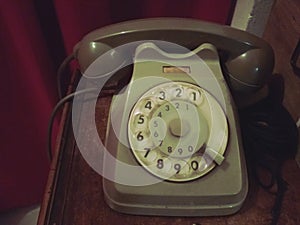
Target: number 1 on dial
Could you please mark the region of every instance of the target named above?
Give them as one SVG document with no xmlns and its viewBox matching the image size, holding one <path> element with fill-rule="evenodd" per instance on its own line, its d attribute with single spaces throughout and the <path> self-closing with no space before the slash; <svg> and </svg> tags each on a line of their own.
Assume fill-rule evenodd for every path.
<svg viewBox="0 0 300 225">
<path fill-rule="evenodd" d="M 193 100 L 193 101 L 197 101 L 196 100 L 197 93 L 196 92 L 192 92 Z"/>
</svg>

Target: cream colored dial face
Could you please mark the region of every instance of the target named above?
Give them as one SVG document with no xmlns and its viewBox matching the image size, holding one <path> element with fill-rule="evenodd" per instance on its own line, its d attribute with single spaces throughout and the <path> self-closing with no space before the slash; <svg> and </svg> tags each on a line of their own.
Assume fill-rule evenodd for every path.
<svg viewBox="0 0 300 225">
<path fill-rule="evenodd" d="M 171 82 L 161 84 L 151 89 L 142 95 L 133 108 L 129 117 L 128 134 L 131 149 L 138 162 L 147 170 L 154 175 L 167 180 L 178 182 L 188 181 L 196 179 L 206 174 L 223 161 L 223 155 L 226 149 L 228 134 L 228 130 L 226 116 L 217 101 L 205 90 L 193 84 L 182 82 Z"/>
</svg>

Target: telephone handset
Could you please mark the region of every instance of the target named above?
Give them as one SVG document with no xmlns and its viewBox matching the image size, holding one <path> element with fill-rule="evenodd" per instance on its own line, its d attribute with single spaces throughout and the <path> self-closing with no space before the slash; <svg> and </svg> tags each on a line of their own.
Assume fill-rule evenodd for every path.
<svg viewBox="0 0 300 225">
<path fill-rule="evenodd" d="M 255 91 L 262 87 L 267 79 L 272 73 L 274 65 L 274 54 L 272 49 L 269 44 L 262 39 L 243 31 L 226 26 L 191 19 L 175 18 L 155 18 L 151 19 L 145 19 L 130 21 L 108 26 L 94 31 L 85 36 L 80 43 L 76 46 L 74 50 L 80 64 L 81 70 L 85 71 L 92 62 L 98 57 L 112 48 L 129 42 L 145 40 L 164 40 L 184 46 L 190 49 L 194 49 L 202 43 L 211 43 L 217 48 L 220 54 L 220 60 L 232 90 L 244 92 L 251 91 Z M 119 62 L 123 60 L 121 54 L 111 54 L 111 60 Z"/>
<path fill-rule="evenodd" d="M 188 216 L 224 215 L 233 213 L 239 210 L 247 195 L 248 181 L 236 110 L 231 94 L 235 96 L 236 101 L 252 103 L 260 98 L 262 88 L 273 69 L 274 59 L 272 48 L 261 39 L 245 32 L 228 27 L 191 19 L 171 18 L 156 18 L 123 22 L 91 32 L 74 48 L 83 75 L 88 79 L 102 78 L 114 74 L 125 65 L 133 64 L 133 69 L 129 83 L 121 92 L 115 95 L 112 101 L 105 144 L 107 151 L 104 156 L 103 171 L 113 179 L 103 178 L 103 188 L 106 201 L 110 207 L 118 211 L 133 214 Z M 112 155 L 116 160 L 111 160 Z"/>
</svg>

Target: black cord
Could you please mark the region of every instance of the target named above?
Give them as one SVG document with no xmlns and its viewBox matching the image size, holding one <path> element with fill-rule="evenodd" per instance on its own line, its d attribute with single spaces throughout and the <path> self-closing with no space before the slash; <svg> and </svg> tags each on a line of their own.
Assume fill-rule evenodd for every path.
<svg viewBox="0 0 300 225">
<path fill-rule="evenodd" d="M 78 91 L 72 93 L 66 96 L 59 101 L 54 108 L 51 114 L 48 125 L 47 134 L 47 147 L 49 160 L 52 161 L 52 135 L 54 120 L 60 108 L 66 103 L 72 100 L 75 96 L 83 94 L 97 91 L 97 89 L 95 88 L 88 88 L 90 89 L 85 89 Z"/>
<path fill-rule="evenodd" d="M 73 100 L 74 97 L 78 95 L 99 91 L 98 88 L 88 88 L 78 91 L 74 92 L 66 96 L 59 101 L 54 108 L 52 112 L 48 123 L 47 136 L 47 147 L 48 157 L 51 163 L 52 159 L 52 135 L 54 120 L 59 110 L 64 104 L 72 100 Z M 102 89 L 102 90 L 98 96 L 92 97 L 92 99 L 100 97 L 105 97 L 114 95 L 116 90 L 115 91 L 114 86 L 110 86 Z M 89 99 L 86 100 L 90 100 L 90 97 Z"/>
<path fill-rule="evenodd" d="M 57 83 L 58 93 L 59 99 L 61 99 L 63 95 L 62 92 L 63 94 L 62 87 L 62 76 L 64 73 L 67 67 L 72 60 L 75 59 L 75 55 L 74 54 L 70 54 L 72 55 L 67 56 L 61 64 L 58 69 L 57 74 Z"/>
<path fill-rule="evenodd" d="M 283 179 L 282 178 L 280 174 L 278 174 L 276 178 L 277 184 L 277 193 L 274 205 L 271 212 L 272 216 L 272 218 L 271 225 L 276 225 L 278 222 L 280 216 L 282 205 L 284 195 L 287 189 L 287 184 L 285 180 Z"/>
<path fill-rule="evenodd" d="M 58 93 L 59 99 L 61 99 L 63 95 L 62 86 L 62 77 L 65 72 L 66 69 L 70 62 L 75 59 L 75 55 L 73 54 L 72 54 L 67 57 L 66 57 L 59 67 L 57 73 L 57 83 Z M 104 90 L 111 90 L 116 89 L 118 88 L 118 84 L 114 84 L 116 85 L 105 86 L 101 89 Z M 93 82 L 93 80 L 90 80 L 90 82 Z M 96 82 L 95 82 L 96 84 L 98 83 Z"/>
<path fill-rule="evenodd" d="M 289 158 L 294 158 L 297 150 L 298 131 L 295 123 L 285 108 L 281 104 L 275 104 L 267 99 L 247 109 L 240 111 L 241 125 L 244 147 L 248 164 L 252 170 L 255 178 L 259 185 L 267 191 L 273 193 L 269 190 L 276 185 L 278 190 L 274 193 L 276 196 L 274 205 L 271 211 L 272 217 L 271 225 L 277 225 L 280 215 L 282 203 L 285 192 L 287 189 L 287 184 L 282 177 L 281 172 L 284 161 Z M 259 175 L 258 169 L 262 169 L 270 174 L 270 178 L 269 182 L 263 182 Z"/>
</svg>

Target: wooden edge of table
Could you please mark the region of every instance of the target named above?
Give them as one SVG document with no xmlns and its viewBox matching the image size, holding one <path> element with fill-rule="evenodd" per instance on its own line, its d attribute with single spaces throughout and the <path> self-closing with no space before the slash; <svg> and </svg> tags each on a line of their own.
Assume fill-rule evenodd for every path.
<svg viewBox="0 0 300 225">
<path fill-rule="evenodd" d="M 57 138 L 56 139 L 54 151 L 52 160 L 50 165 L 49 172 L 46 184 L 42 202 L 40 208 L 39 217 L 38 215 L 37 225 L 40 225 L 49 224 L 45 222 L 47 222 L 49 214 L 50 208 L 52 204 L 51 203 L 56 187 L 57 176 L 59 172 L 58 170 L 60 157 L 63 147 L 64 143 L 63 138 L 65 133 L 67 129 L 66 122 L 68 119 L 71 104 L 67 102 L 64 106 L 62 112 L 61 119 L 59 123 Z M 75 82 L 75 78 L 78 77 L 78 71 L 74 71 L 73 76 L 72 75 L 70 84 L 68 88 L 68 93 L 69 95 L 72 91 L 74 86 L 73 86 Z"/>
</svg>

